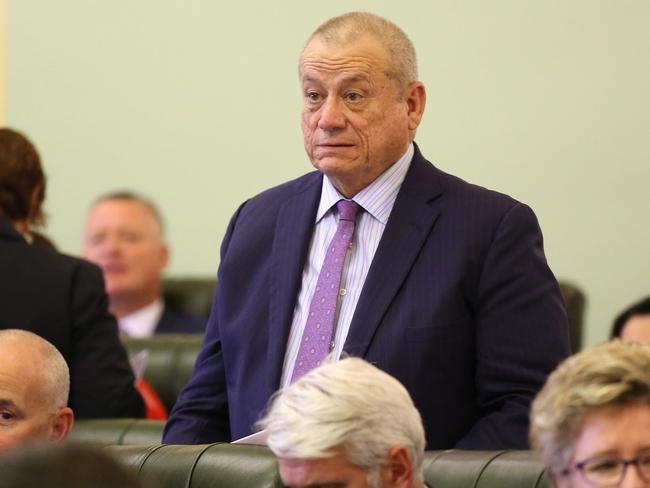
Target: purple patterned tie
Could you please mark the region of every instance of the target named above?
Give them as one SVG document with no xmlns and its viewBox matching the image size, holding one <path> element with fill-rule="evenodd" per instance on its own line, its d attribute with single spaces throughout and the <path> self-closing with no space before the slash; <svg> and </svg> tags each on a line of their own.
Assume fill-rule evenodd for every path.
<svg viewBox="0 0 650 488">
<path fill-rule="evenodd" d="M 353 201 L 341 200 L 336 204 L 339 215 L 339 220 L 337 230 L 328 248 L 316 285 L 316 289 L 310 305 L 308 316 L 301 341 L 292 376 L 292 383 L 312 369 L 319 365 L 330 352 L 340 286 L 341 276 L 347 251 L 352 240 L 359 205 Z"/>
</svg>

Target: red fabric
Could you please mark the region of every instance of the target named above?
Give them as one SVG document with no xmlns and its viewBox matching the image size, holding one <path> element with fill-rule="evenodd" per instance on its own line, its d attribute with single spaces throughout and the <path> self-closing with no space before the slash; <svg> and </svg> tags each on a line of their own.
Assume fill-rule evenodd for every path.
<svg viewBox="0 0 650 488">
<path fill-rule="evenodd" d="M 160 398 L 151 384 L 144 379 L 141 379 L 136 382 L 136 388 L 142 396 L 146 407 L 147 419 L 152 420 L 168 420 L 168 413 Z"/>
</svg>

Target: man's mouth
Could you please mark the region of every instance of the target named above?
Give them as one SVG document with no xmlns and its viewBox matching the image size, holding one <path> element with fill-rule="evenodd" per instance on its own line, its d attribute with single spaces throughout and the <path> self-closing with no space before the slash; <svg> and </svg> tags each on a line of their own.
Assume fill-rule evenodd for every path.
<svg viewBox="0 0 650 488">
<path fill-rule="evenodd" d="M 116 263 L 110 263 L 105 265 L 104 266 L 103 264 L 102 269 L 104 273 L 113 274 L 123 273 L 126 269 L 126 268 L 127 267 L 122 264 Z"/>
<path fill-rule="evenodd" d="M 345 142 L 337 143 L 328 142 L 326 143 L 321 143 L 317 144 L 317 147 L 329 148 L 346 147 L 351 147 L 354 145 L 351 143 L 343 143 Z"/>
</svg>

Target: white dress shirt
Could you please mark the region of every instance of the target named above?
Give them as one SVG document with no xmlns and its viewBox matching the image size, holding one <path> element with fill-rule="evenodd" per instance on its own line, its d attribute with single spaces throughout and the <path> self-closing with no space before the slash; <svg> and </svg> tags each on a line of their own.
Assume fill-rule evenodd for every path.
<svg viewBox="0 0 650 488">
<path fill-rule="evenodd" d="M 163 313 L 164 307 L 163 299 L 158 299 L 150 304 L 127 315 L 118 320 L 119 331 L 129 337 L 138 338 L 146 338 L 152 336 Z"/>
<path fill-rule="evenodd" d="M 341 280 L 341 289 L 334 332 L 332 352 L 336 359 L 340 357 L 365 280 L 402 183 L 415 151 L 412 142 L 403 156 L 374 181 L 351 199 L 363 208 L 358 215 L 351 249 L 347 254 Z M 335 188 L 328 177 L 324 177 L 316 220 L 308 255 L 303 272 L 301 287 L 295 309 L 284 361 L 281 388 L 289 385 L 315 287 L 324 259 L 326 250 L 337 229 L 338 221 L 338 214 L 335 206 L 338 201 L 345 198 Z"/>
</svg>

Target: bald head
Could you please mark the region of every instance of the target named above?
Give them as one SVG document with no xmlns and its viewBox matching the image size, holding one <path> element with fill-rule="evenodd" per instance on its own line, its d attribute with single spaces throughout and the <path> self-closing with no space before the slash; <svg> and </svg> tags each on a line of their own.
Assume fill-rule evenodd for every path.
<svg viewBox="0 0 650 488">
<path fill-rule="evenodd" d="M 70 384 L 68 366 L 59 351 L 50 343 L 37 335 L 24 330 L 11 329 L 0 331 L 0 410 L 2 414 L 0 418 L 0 452 L 28 440 L 59 440 L 65 438 L 72 427 L 73 417 L 72 411 L 67 406 Z"/>
</svg>

